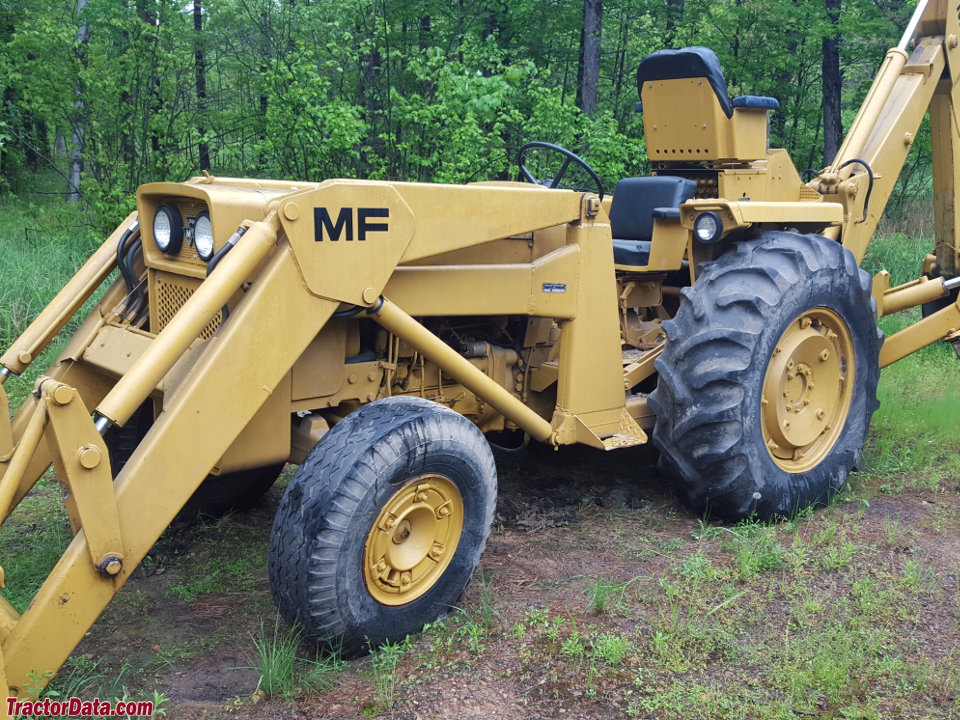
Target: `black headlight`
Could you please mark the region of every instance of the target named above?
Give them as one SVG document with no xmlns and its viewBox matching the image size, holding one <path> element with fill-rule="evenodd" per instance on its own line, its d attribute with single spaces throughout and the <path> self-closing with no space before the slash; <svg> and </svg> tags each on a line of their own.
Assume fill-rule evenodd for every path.
<svg viewBox="0 0 960 720">
<path fill-rule="evenodd" d="M 711 211 L 706 211 L 699 215 L 695 220 L 693 226 L 694 237 L 701 242 L 709 244 L 718 240 L 722 236 L 724 228 L 721 217 L 715 212 Z"/>
<path fill-rule="evenodd" d="M 155 214 L 153 224 L 153 231 L 155 242 L 161 251 L 168 254 L 177 254 L 181 249 L 183 238 L 183 224 L 181 215 L 177 208 L 171 205 L 160 205 Z"/>
</svg>

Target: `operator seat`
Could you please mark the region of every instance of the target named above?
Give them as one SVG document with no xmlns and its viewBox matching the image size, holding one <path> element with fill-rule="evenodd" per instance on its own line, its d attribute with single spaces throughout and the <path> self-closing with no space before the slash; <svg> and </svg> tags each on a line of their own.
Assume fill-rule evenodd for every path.
<svg viewBox="0 0 960 720">
<path fill-rule="evenodd" d="M 665 49 L 650 54 L 641 61 L 637 71 L 637 83 L 641 101 L 637 106 L 644 114 L 644 129 L 649 159 L 653 161 L 689 162 L 693 161 L 748 162 L 765 158 L 768 148 L 768 112 L 779 109 L 779 102 L 772 97 L 742 96 L 730 100 L 726 83 L 716 54 L 707 47 L 695 46 L 679 49 Z"/>
<path fill-rule="evenodd" d="M 679 177 L 663 176 L 645 176 L 622 179 L 617 183 L 611 203 L 609 214 L 612 235 L 615 264 L 636 267 L 647 266 L 649 261 L 655 218 L 679 219 L 679 206 L 694 196 L 697 186 L 695 181 Z"/>
</svg>

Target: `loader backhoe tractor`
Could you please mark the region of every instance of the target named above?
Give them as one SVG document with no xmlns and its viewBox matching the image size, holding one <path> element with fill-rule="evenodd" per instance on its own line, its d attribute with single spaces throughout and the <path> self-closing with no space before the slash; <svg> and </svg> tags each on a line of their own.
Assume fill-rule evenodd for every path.
<svg viewBox="0 0 960 720">
<path fill-rule="evenodd" d="M 332 179 L 317 184 L 202 176 L 183 183 L 157 182 L 138 188 L 137 207 L 2 357 L 0 379 L 23 373 L 90 297 L 100 298 L 11 421 L 0 389 L 0 517 L 7 517 L 51 463 L 62 486 L 74 538 L 22 616 L 0 600 L 0 663 L 10 695 L 22 697 L 55 672 L 174 518 L 229 510 L 256 501 L 288 461 L 299 465 L 280 502 L 268 555 L 272 592 L 284 617 L 348 656 L 416 631 L 448 610 L 462 594 L 487 542 L 495 506 L 496 470 L 485 433 L 515 432 L 554 446 L 580 443 L 611 451 L 654 440 L 664 473 L 696 512 L 724 519 L 781 517 L 831 498 L 856 464 L 875 408 L 879 369 L 941 338 L 960 342 L 956 185 L 960 164 L 960 17 L 946 0 L 921 1 L 898 47 L 890 49 L 836 159 L 810 181 L 803 182 L 785 150 L 768 148 L 768 116 L 778 108 L 772 97 L 730 97 L 716 55 L 702 46 L 655 52 L 640 63 L 637 80 L 652 176 L 621 179 L 609 196 L 588 163 L 564 148 L 533 142 L 519 153 L 523 181 L 450 185 Z M 871 278 L 859 265 L 926 112 L 933 132 L 936 238 L 914 281 L 891 289 L 886 271 Z M 927 304 L 927 316 L 885 340 L 877 329 L 877 317 Z M 543 178 L 529 158 L 553 152 L 557 169 Z M 586 173 L 588 188 L 569 180 L 575 168 Z"/>
</svg>

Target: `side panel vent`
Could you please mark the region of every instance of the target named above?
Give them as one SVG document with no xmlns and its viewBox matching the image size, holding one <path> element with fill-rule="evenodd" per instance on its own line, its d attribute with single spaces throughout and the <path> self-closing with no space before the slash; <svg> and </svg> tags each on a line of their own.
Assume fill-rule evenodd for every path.
<svg viewBox="0 0 960 720">
<path fill-rule="evenodd" d="M 155 332 L 161 331 L 192 295 L 200 282 L 195 279 L 162 272 L 153 272 L 151 276 L 152 319 L 151 326 Z M 204 339 L 210 339 L 219 327 L 222 321 L 222 312 L 218 312 L 212 320 L 200 333 L 200 337 Z"/>
</svg>

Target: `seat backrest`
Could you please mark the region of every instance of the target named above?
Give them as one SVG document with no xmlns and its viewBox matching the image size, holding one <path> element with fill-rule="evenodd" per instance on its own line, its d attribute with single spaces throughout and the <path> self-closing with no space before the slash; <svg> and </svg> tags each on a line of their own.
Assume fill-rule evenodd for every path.
<svg viewBox="0 0 960 720">
<path fill-rule="evenodd" d="M 651 161 L 676 163 L 705 162 L 746 163 L 765 158 L 768 148 L 768 112 L 777 108 L 776 99 L 746 96 L 731 100 L 718 58 L 710 48 L 695 46 L 686 48 L 662 50 L 652 53 L 641 61 L 637 73 L 648 156 Z"/>
<path fill-rule="evenodd" d="M 684 178 L 668 176 L 645 176 L 621 179 L 617 184 L 612 198 L 609 216 L 613 238 L 638 241 L 647 241 L 652 239 L 654 220 L 653 213 L 656 208 L 676 208 L 694 196 L 697 186 L 696 182 Z"/>
<path fill-rule="evenodd" d="M 726 83 L 717 56 L 711 49 L 701 46 L 693 46 L 679 49 L 664 49 L 648 55 L 641 62 L 637 71 L 637 80 L 638 92 L 642 95 L 644 82 L 691 78 L 705 78 L 709 83 L 725 115 L 729 118 L 734 114 L 730 100 Z"/>
</svg>

